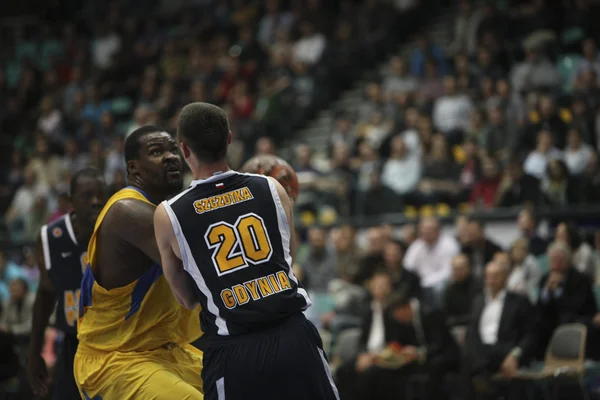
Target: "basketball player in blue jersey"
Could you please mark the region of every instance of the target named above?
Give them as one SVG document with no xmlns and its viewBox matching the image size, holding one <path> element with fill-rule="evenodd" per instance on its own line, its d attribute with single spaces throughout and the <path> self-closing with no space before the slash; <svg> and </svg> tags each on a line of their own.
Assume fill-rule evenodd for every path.
<svg viewBox="0 0 600 400">
<path fill-rule="evenodd" d="M 46 330 L 50 316 L 56 307 L 56 327 L 65 335 L 57 361 L 53 399 L 58 400 L 81 399 L 73 375 L 73 361 L 77 348 L 77 320 L 80 288 L 83 270 L 87 263 L 87 247 L 97 218 L 108 196 L 108 189 L 100 171 L 89 168 L 78 171 L 71 179 L 70 196 L 73 211 L 53 222 L 41 228 L 36 247 L 37 261 L 40 272 L 40 281 L 34 305 L 31 338 L 27 363 L 27 372 L 29 381 L 35 394 L 45 396 L 48 391 L 49 378 L 45 363 L 41 355 Z"/>
<path fill-rule="evenodd" d="M 222 109 L 208 103 L 192 103 L 182 109 L 178 123 L 178 138 L 183 155 L 195 178 L 189 188 L 175 197 L 160 204 L 155 213 L 155 233 L 161 257 L 164 274 L 177 300 L 188 309 L 201 303 L 200 322 L 206 337 L 203 374 L 205 400 L 242 400 L 258 398 L 262 400 L 334 400 L 339 398 L 322 347 L 321 339 L 317 330 L 302 313 L 312 303 L 292 271 L 293 218 L 291 201 L 281 184 L 271 177 L 239 173 L 229 169 L 226 159 L 231 134 L 226 114 Z"/>
</svg>

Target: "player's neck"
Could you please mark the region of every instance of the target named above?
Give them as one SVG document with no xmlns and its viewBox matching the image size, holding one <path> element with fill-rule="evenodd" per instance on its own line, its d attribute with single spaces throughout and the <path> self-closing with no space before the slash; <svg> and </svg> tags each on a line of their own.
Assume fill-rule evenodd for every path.
<svg viewBox="0 0 600 400">
<path fill-rule="evenodd" d="M 81 219 L 77 218 L 77 215 L 73 212 L 71 215 L 71 221 L 73 228 L 74 233 L 78 243 L 87 243 L 90 239 L 93 232 L 93 227 L 89 227 L 82 223 Z"/>
<path fill-rule="evenodd" d="M 218 173 L 226 172 L 230 170 L 230 168 L 226 161 L 224 160 L 211 164 L 198 164 L 190 167 L 194 180 L 201 180 L 209 178 Z"/>
<path fill-rule="evenodd" d="M 171 197 L 171 195 L 162 191 L 158 191 L 146 184 L 144 182 L 139 176 L 135 176 L 128 180 L 128 185 L 136 188 L 142 191 L 149 200 L 155 204 L 157 204 Z"/>
</svg>

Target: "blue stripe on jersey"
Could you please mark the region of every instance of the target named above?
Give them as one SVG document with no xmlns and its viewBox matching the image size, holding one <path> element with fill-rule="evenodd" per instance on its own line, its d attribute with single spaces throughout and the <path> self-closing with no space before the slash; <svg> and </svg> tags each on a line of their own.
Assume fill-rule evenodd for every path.
<svg viewBox="0 0 600 400">
<path fill-rule="evenodd" d="M 152 286 L 159 278 L 163 273 L 161 265 L 155 264 L 139 278 L 132 292 L 131 305 L 130 310 L 125 318 L 127 320 L 138 311 L 145 296 L 148 292 Z"/>
<path fill-rule="evenodd" d="M 154 202 L 146 192 L 139 188 L 132 186 L 128 186 L 125 188 L 134 190 L 136 191 L 143 195 L 148 201 L 155 205 L 158 205 L 158 203 Z"/>
<path fill-rule="evenodd" d="M 102 400 L 102 397 L 99 395 L 97 395 L 92 398 L 89 397 L 86 392 L 82 389 L 83 397 L 84 395 L 84 400 Z"/>
<path fill-rule="evenodd" d="M 85 271 L 81 282 L 81 286 L 79 302 L 79 317 L 81 318 L 84 312 L 84 308 L 92 305 L 92 290 L 95 280 L 89 264 L 88 264 Z"/>
</svg>

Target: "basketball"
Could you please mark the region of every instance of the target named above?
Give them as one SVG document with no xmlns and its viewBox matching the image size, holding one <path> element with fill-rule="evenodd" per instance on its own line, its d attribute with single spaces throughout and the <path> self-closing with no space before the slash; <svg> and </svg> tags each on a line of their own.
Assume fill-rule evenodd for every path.
<svg viewBox="0 0 600 400">
<path fill-rule="evenodd" d="M 273 155 L 261 155 L 250 158 L 241 168 L 241 172 L 259 174 L 275 178 L 284 188 L 293 202 L 297 199 L 299 192 L 299 185 L 297 176 L 291 165 L 281 158 Z"/>
</svg>

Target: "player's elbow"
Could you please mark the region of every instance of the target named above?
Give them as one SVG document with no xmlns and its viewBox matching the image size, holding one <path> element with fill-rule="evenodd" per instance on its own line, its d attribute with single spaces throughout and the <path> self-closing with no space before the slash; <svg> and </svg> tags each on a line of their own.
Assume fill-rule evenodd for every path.
<svg viewBox="0 0 600 400">
<path fill-rule="evenodd" d="M 179 302 L 181 305 L 189 310 L 194 310 L 198 304 L 196 300 L 197 299 L 189 298 L 187 299 L 179 299 Z"/>
</svg>

